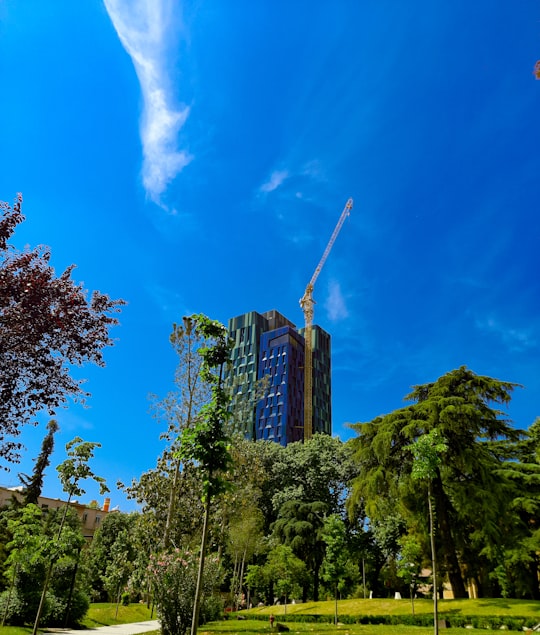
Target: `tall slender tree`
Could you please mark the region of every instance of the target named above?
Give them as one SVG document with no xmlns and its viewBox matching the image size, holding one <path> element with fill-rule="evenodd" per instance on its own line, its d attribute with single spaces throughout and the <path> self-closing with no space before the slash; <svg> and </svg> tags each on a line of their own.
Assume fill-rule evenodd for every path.
<svg viewBox="0 0 540 635">
<path fill-rule="evenodd" d="M 65 445 L 68 458 L 57 467 L 64 492 L 68 495 L 63 507 L 63 511 L 57 534 L 56 541 L 60 541 L 72 498 L 76 496 L 82 496 L 85 492 L 81 482 L 91 478 L 100 486 L 100 495 L 109 491 L 103 478 L 94 474 L 89 464 L 94 455 L 94 449 L 102 446 L 98 443 L 85 441 L 79 437 L 76 437 Z M 45 604 L 47 591 L 57 558 L 53 551 L 48 566 L 33 629 L 33 635 L 37 635 L 39 624 Z"/>
<path fill-rule="evenodd" d="M 24 486 L 23 506 L 32 503 L 37 505 L 38 499 L 41 495 L 46 468 L 49 466 L 51 455 L 54 449 L 54 434 L 58 431 L 59 427 L 55 419 L 51 419 L 47 425 L 47 433 L 43 440 L 40 453 L 36 459 L 31 477 L 23 474 L 19 474 L 19 478 Z"/>
<path fill-rule="evenodd" d="M 191 635 L 196 635 L 198 627 L 200 604 L 209 519 L 212 499 L 227 489 L 227 482 L 224 476 L 231 465 L 230 442 L 225 425 L 230 414 L 229 409 L 230 396 L 223 386 L 225 366 L 229 360 L 231 345 L 227 330 L 222 324 L 203 315 L 199 314 L 191 316 L 194 326 L 209 343 L 205 348 L 199 350 L 203 362 L 200 372 L 202 380 L 211 386 L 212 399 L 201 408 L 194 427 L 184 428 L 180 438 L 178 457 L 184 462 L 194 463 L 201 472 L 203 484 L 204 518 L 201 542 L 197 586 L 194 602 Z"/>
</svg>

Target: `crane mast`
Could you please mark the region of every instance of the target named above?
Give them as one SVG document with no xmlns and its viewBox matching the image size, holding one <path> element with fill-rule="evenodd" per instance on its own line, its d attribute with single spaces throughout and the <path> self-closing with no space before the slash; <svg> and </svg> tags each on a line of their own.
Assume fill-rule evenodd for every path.
<svg viewBox="0 0 540 635">
<path fill-rule="evenodd" d="M 304 441 L 311 439 L 313 430 L 313 355 L 312 329 L 314 312 L 313 290 L 316 281 L 322 269 L 345 220 L 350 214 L 353 204 L 352 198 L 349 198 L 338 221 L 321 259 L 307 285 L 303 296 L 300 300 L 300 305 L 303 311 L 305 323 L 304 336 L 305 343 L 304 366 Z"/>
</svg>

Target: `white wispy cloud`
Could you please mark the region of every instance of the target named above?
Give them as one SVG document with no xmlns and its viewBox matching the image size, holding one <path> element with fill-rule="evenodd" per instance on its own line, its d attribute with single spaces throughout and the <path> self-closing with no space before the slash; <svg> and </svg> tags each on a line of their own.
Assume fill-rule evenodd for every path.
<svg viewBox="0 0 540 635">
<path fill-rule="evenodd" d="M 286 170 L 275 170 L 271 175 L 268 181 L 261 185 L 260 190 L 262 192 L 268 193 L 273 191 L 277 189 L 287 178 L 289 176 L 289 172 Z"/>
<path fill-rule="evenodd" d="M 331 281 L 329 285 L 329 293 L 325 303 L 325 307 L 329 319 L 334 322 L 347 318 L 349 314 L 348 311 L 345 300 L 341 291 L 340 284 L 336 281 Z"/>
<path fill-rule="evenodd" d="M 513 352 L 521 352 L 537 346 L 537 342 L 530 330 L 524 329 L 508 328 L 490 316 L 490 318 L 483 320 L 476 319 L 475 325 L 478 329 L 496 336 Z"/>
<path fill-rule="evenodd" d="M 168 71 L 167 54 L 168 44 L 175 33 L 173 29 L 179 25 L 179 19 L 174 12 L 176 4 L 173 0 L 104 0 L 105 6 L 120 40 L 133 62 L 140 83 L 143 99 L 143 110 L 140 123 L 140 130 L 143 152 L 142 178 L 144 187 L 149 198 L 166 209 L 160 198 L 168 185 L 193 158 L 188 152 L 177 148 L 177 137 L 189 114 L 189 107 L 175 103 Z"/>
</svg>

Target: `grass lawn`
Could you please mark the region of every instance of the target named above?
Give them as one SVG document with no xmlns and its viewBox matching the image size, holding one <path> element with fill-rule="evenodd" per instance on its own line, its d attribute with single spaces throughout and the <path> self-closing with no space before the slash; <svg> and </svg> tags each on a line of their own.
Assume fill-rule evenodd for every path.
<svg viewBox="0 0 540 635">
<path fill-rule="evenodd" d="M 440 617 L 456 615 L 480 617 L 511 616 L 532 618 L 540 624 L 540 602 L 496 599 L 481 599 L 479 600 L 440 600 L 439 605 Z M 336 633 L 340 635 L 432 635 L 434 626 L 425 627 L 401 625 L 368 625 L 360 624 L 335 626 L 330 623 L 286 622 L 291 633 Z M 198 635 L 211 635 L 219 633 L 230 635 L 239 634 L 277 633 L 277 629 L 271 630 L 269 624 L 268 617 L 272 612 L 278 622 L 285 612 L 284 606 L 254 608 L 240 613 L 245 619 L 238 620 L 233 615 L 227 620 L 204 625 L 199 628 Z M 143 604 L 134 604 L 118 607 L 118 616 L 115 616 L 117 605 L 104 603 L 91 605 L 83 624 L 83 628 L 97 628 L 102 626 L 151 620 L 157 617 Z M 338 615 L 411 615 L 411 604 L 409 600 L 377 599 L 368 600 L 342 600 L 338 604 Z M 334 615 L 334 601 L 322 602 L 290 605 L 286 606 L 286 613 L 288 618 L 294 615 Z M 433 605 L 431 600 L 415 600 L 415 615 L 432 614 Z M 0 635 L 29 635 L 32 631 L 32 627 L 0 627 Z M 460 628 L 449 628 L 440 630 L 441 635 L 464 635 L 470 631 Z M 501 635 L 501 630 L 475 629 L 484 635 Z M 249 615 L 257 615 L 260 619 L 249 619 Z"/>
<path fill-rule="evenodd" d="M 329 624 L 287 623 L 291 634 L 315 633 L 319 634 L 332 633 L 340 635 L 431 635 L 434 627 L 420 627 L 396 625 L 340 625 L 336 626 Z M 272 632 L 268 623 L 255 620 L 236 621 L 232 619 L 225 622 L 216 622 L 202 626 L 198 631 L 198 635 L 213 635 L 217 634 L 240 635 L 277 633 L 276 627 Z M 441 629 L 441 635 L 464 635 L 464 629 Z M 481 631 L 482 635 L 500 635 L 500 631 L 486 630 Z"/>
<path fill-rule="evenodd" d="M 116 605 L 109 603 L 92 603 L 88 612 L 81 625 L 86 628 L 94 628 L 117 624 L 121 624 L 145 621 L 157 619 L 155 611 L 152 613 L 150 609 L 144 604 L 131 604 L 128 606 L 119 605 L 118 610 L 118 614 L 116 617 Z M 5 634 L 0 630 L 0 633 Z"/>
<path fill-rule="evenodd" d="M 89 628 L 98 628 L 103 626 L 132 623 L 157 619 L 155 613 L 152 615 L 150 610 L 145 605 L 139 604 L 132 604 L 128 606 L 118 606 L 118 616 L 115 616 L 116 610 L 116 605 L 108 603 L 91 604 L 87 614 L 81 625 L 82 629 Z M 25 627 L 6 626 L 0 628 L 0 635 L 27 635 L 32 633 L 33 629 L 31 626 Z M 39 628 L 40 632 L 47 632 L 47 628 Z M 82 635 L 85 630 L 81 630 Z"/>
<path fill-rule="evenodd" d="M 529 600 L 482 599 L 475 600 L 464 599 L 457 600 L 439 600 L 439 613 L 442 619 L 445 615 L 455 615 L 489 617 L 503 615 L 508 616 L 531 617 L 537 617 L 540 623 L 540 602 Z M 339 600 L 338 605 L 338 615 L 412 615 L 412 608 L 410 600 L 378 599 L 354 599 L 350 600 Z M 269 607 L 255 608 L 241 612 L 248 618 L 252 615 L 268 615 L 272 613 L 277 617 L 284 614 L 291 615 L 334 615 L 334 601 L 323 601 Z M 415 615 L 433 613 L 433 600 L 418 599 L 413 602 Z"/>
</svg>

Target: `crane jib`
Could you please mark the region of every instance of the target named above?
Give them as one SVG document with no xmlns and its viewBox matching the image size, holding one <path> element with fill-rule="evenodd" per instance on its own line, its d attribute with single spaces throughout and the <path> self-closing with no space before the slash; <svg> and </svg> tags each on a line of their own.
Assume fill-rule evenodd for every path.
<svg viewBox="0 0 540 635">
<path fill-rule="evenodd" d="M 309 440 L 312 436 L 313 400 L 312 389 L 313 391 L 312 344 L 312 327 L 314 310 L 313 289 L 316 281 L 338 235 L 345 220 L 350 214 L 353 204 L 353 199 L 349 198 L 328 243 L 321 259 L 315 270 L 311 279 L 306 288 L 303 296 L 299 302 L 304 314 L 305 323 L 304 338 L 305 342 L 304 351 L 304 441 Z"/>
</svg>

